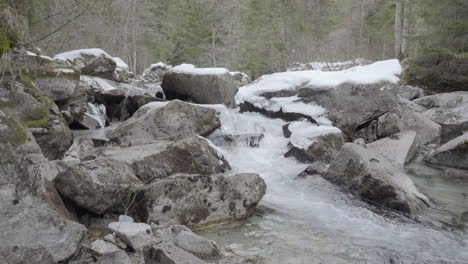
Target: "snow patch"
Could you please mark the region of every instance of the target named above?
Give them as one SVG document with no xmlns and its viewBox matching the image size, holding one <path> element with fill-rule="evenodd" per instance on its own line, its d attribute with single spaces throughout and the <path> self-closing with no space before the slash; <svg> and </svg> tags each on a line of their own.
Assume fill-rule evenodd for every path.
<svg viewBox="0 0 468 264">
<path fill-rule="evenodd" d="M 123 70 L 129 71 L 129 67 L 127 63 L 124 62 L 121 58 L 117 57 L 113 57 L 113 58 L 116 63 L 116 68 L 125 69 Z"/>
<path fill-rule="evenodd" d="M 230 72 L 227 69 L 223 68 L 196 68 L 194 65 L 190 64 L 182 64 L 172 68 L 172 71 L 180 73 L 192 74 L 197 75 L 220 75 L 225 74 Z"/>
<path fill-rule="evenodd" d="M 98 48 L 95 48 L 91 49 L 82 49 L 70 51 L 62 53 L 55 55 L 53 59 L 56 60 L 68 61 L 72 61 L 81 57 L 84 55 L 92 56 L 97 57 L 104 56 L 113 59 L 110 55 L 103 50 Z"/>
</svg>

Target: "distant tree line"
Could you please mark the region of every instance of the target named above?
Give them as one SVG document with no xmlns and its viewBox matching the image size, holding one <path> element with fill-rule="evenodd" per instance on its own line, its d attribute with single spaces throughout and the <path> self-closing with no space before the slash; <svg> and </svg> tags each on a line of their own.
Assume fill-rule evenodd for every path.
<svg viewBox="0 0 468 264">
<path fill-rule="evenodd" d="M 0 0 L 0 4 L 19 9 L 28 22 L 28 35 L 20 37 L 25 44 L 32 41 L 49 55 L 71 49 L 97 47 L 103 48 L 114 56 L 119 56 L 128 62 L 134 71 L 140 72 L 151 63 L 161 61 L 171 64 L 192 63 L 201 66 L 216 66 L 245 71 L 256 76 L 267 73 L 283 70 L 294 62 L 329 61 L 339 61 L 361 57 L 372 60 L 395 58 L 402 59 L 420 54 L 426 49 L 445 49 L 458 54 L 468 52 L 468 0 L 170 0 Z M 5 24 L 0 18 L 0 32 L 4 32 Z"/>
</svg>

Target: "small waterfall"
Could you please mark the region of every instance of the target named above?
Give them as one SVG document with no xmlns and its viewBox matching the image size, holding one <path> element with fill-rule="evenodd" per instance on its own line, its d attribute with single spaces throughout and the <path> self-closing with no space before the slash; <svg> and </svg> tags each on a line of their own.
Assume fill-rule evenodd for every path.
<svg viewBox="0 0 468 264">
<path fill-rule="evenodd" d="M 255 147 L 259 147 L 260 143 L 264 136 L 264 134 L 258 133 L 251 133 L 249 134 L 238 134 L 234 135 L 230 134 L 226 134 L 213 136 L 213 137 L 209 139 L 217 146 L 220 147 L 230 148 L 237 147 L 241 147 L 239 146 L 246 147 L 244 146 L 255 148 Z"/>
</svg>

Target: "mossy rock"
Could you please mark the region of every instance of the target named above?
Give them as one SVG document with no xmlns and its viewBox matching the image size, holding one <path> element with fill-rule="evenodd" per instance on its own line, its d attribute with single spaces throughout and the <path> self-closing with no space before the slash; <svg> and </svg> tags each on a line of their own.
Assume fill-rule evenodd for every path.
<svg viewBox="0 0 468 264">
<path fill-rule="evenodd" d="M 429 92 L 440 93 L 459 91 L 468 91 L 468 54 L 456 54 L 446 49 L 428 49 L 423 52 L 423 54 L 415 58 L 410 59 L 404 73 L 404 80 L 407 84 L 421 87 Z"/>
<path fill-rule="evenodd" d="M 2 115 L 0 115 L 0 124 L 4 124 L 7 126 L 7 130 L 2 131 L 0 139 L 0 141 L 2 144 L 6 143 L 10 143 L 12 146 L 17 147 L 27 142 L 28 136 L 26 131 L 26 127 L 22 124 L 18 122 L 14 119 L 10 117 Z"/>
</svg>

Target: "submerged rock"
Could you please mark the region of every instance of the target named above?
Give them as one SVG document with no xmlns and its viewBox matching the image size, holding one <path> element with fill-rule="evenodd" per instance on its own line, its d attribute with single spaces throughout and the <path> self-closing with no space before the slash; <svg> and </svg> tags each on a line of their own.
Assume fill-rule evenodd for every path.
<svg viewBox="0 0 468 264">
<path fill-rule="evenodd" d="M 465 132 L 465 134 L 450 141 L 444 144 L 426 156 L 424 160 L 428 163 L 431 164 L 444 166 L 461 169 L 468 169 L 468 132 Z"/>
<path fill-rule="evenodd" d="M 428 205 L 428 198 L 418 191 L 413 182 L 401 169 L 393 165 L 382 156 L 363 147 L 352 143 L 346 143 L 324 176 L 324 178 L 340 186 L 361 198 L 372 205 L 377 204 L 387 208 L 408 214 L 415 214 Z"/>
<path fill-rule="evenodd" d="M 254 213 L 256 206 L 265 193 L 266 189 L 265 183 L 261 177 L 256 174 L 239 174 L 227 177 L 217 174 L 208 176 L 200 175 L 191 175 L 177 174 L 152 183 L 143 189 L 144 198 L 144 202 L 140 211 L 145 219 L 158 223 L 181 224 L 191 227 L 200 227 L 223 222 L 236 220 L 248 217 Z"/>
<path fill-rule="evenodd" d="M 234 97 L 238 90 L 233 77 L 226 69 L 220 68 L 196 68 L 192 65 L 183 64 L 173 68 L 164 75 L 162 86 L 168 99 L 190 99 L 199 104 L 224 104 L 230 106 L 234 106 Z"/>
<path fill-rule="evenodd" d="M 120 125 L 111 133 L 110 137 L 111 141 L 123 143 L 141 143 L 153 141 L 157 139 L 168 138 L 177 138 L 195 135 L 207 136 L 221 126 L 220 120 L 216 111 L 212 109 L 178 101 L 152 103 L 142 108 L 131 118 Z"/>
</svg>

